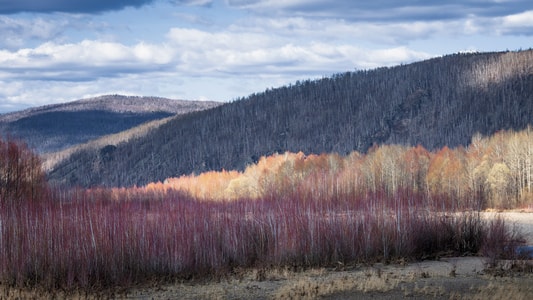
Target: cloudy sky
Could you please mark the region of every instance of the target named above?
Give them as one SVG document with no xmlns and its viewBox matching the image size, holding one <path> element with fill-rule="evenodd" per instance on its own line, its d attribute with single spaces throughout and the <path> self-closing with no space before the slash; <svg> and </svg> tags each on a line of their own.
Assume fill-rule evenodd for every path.
<svg viewBox="0 0 533 300">
<path fill-rule="evenodd" d="M 160 96 L 178 99 L 204 99 L 227 101 L 269 88 L 288 84 L 300 79 L 318 78 L 340 72 L 400 64 L 463 51 L 493 51 L 527 49 L 532 48 L 533 26 L 533 1 L 528 0 L 285 0 L 5 0 L 0 0 L 0 113 L 36 106 L 113 93 L 132 95 Z"/>
</svg>

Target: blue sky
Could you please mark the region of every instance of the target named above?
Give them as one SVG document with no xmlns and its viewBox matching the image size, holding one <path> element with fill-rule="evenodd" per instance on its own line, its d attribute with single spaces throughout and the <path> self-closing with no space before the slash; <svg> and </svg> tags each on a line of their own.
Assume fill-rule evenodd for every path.
<svg viewBox="0 0 533 300">
<path fill-rule="evenodd" d="M 159 96 L 179 99 L 228 101 L 270 88 L 288 84 L 297 80 L 319 78 L 341 72 L 401 64 L 464 51 L 493 51 L 527 49 L 532 48 L 533 24 L 533 1 L 529 0 L 378 0 L 368 1 L 346 0 L 43 0 L 0 0 L 0 113 L 36 106 L 108 94 Z"/>
</svg>

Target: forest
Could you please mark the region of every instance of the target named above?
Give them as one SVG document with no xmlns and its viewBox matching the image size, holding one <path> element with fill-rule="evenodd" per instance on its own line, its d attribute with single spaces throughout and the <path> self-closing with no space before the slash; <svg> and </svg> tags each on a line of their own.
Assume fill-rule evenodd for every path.
<svg viewBox="0 0 533 300">
<path fill-rule="evenodd" d="M 152 282 L 162 283 L 180 280 L 216 279 L 231 275 L 239 269 L 304 268 L 359 264 L 386 263 L 434 258 L 444 255 L 481 255 L 487 258 L 487 266 L 495 266 L 500 259 L 524 259 L 529 253 L 517 251 L 525 242 L 524 237 L 502 218 L 486 220 L 479 215 L 482 209 L 531 208 L 533 204 L 531 189 L 531 149 L 533 145 L 533 133 L 529 127 L 522 131 L 501 131 L 491 136 L 475 135 L 468 147 L 444 148 L 429 151 L 421 146 L 412 147 L 392 145 L 375 146 L 366 153 L 308 155 L 289 152 L 262 157 L 243 171 L 214 171 L 174 178 L 140 187 L 81 189 L 49 186 L 39 159 L 25 144 L 10 140 L 0 142 L 0 283 L 15 288 L 38 288 L 48 291 L 98 291 Z"/>
<path fill-rule="evenodd" d="M 533 49 L 514 52 L 479 53 L 454 54 L 405 65 L 344 73 L 316 80 L 307 80 L 257 93 L 211 109 L 180 116 L 154 130 L 148 135 L 122 143 L 112 150 L 104 147 L 77 151 L 56 166 L 48 173 L 50 181 L 57 185 L 91 187 L 143 186 L 151 182 L 163 181 L 167 178 L 213 171 L 230 170 L 242 171 L 248 166 L 258 162 L 260 157 L 285 152 L 312 154 L 337 153 L 343 156 L 355 151 L 365 153 L 377 145 L 421 146 L 431 151 L 447 147 L 467 146 L 475 134 L 489 136 L 500 130 L 523 130 L 533 122 Z"/>
</svg>

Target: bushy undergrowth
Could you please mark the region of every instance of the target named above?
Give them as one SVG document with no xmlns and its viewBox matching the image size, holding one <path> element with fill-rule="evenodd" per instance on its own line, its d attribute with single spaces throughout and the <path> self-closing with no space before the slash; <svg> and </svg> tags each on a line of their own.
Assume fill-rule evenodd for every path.
<svg viewBox="0 0 533 300">
<path fill-rule="evenodd" d="M 392 195 L 385 193 L 364 193 L 330 199 L 294 194 L 285 198 L 242 199 L 229 202 L 198 201 L 179 193 L 167 193 L 164 199 L 148 201 L 140 194 L 125 201 L 109 200 L 109 194 L 102 192 L 72 191 L 65 195 L 57 194 L 43 201 L 23 201 L 15 205 L 3 203 L 0 212 L 0 279 L 2 284 L 21 287 L 39 286 L 51 289 L 97 289 L 116 286 L 127 286 L 151 280 L 187 279 L 228 274 L 236 268 L 284 266 L 305 267 L 395 260 L 401 258 L 416 259 L 444 251 L 461 253 L 477 253 L 483 245 L 484 238 L 491 235 L 478 213 L 442 211 L 438 198 L 430 201 L 416 192 L 400 191 Z"/>
</svg>

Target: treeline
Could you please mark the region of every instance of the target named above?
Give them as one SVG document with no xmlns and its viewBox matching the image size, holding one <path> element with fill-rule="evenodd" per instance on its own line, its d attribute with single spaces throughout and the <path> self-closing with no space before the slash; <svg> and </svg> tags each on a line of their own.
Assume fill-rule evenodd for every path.
<svg viewBox="0 0 533 300">
<path fill-rule="evenodd" d="M 394 144 L 409 146 L 420 145 L 429 150 L 467 145 L 474 134 L 490 135 L 500 130 L 521 130 L 533 123 L 533 50 L 513 52 L 456 54 L 411 64 L 365 71 L 348 72 L 317 80 L 308 80 L 258 93 L 209 110 L 185 115 L 162 126 L 147 136 L 119 145 L 111 152 L 98 149 L 77 152 L 50 172 L 49 177 L 55 184 L 90 186 L 138 186 L 172 177 L 209 171 L 230 170 L 243 170 L 262 156 L 286 152 L 313 154 L 328 153 L 350 154 L 353 150 L 364 154 L 375 145 Z"/>
<path fill-rule="evenodd" d="M 177 190 L 184 191 L 196 199 L 219 200 L 254 198 L 274 198 L 279 199 L 301 197 L 308 199 L 342 199 L 362 195 L 385 193 L 389 197 L 403 192 L 423 194 L 426 199 L 440 199 L 438 203 L 442 209 L 477 209 L 496 208 L 501 209 L 533 207 L 533 130 L 529 127 L 521 132 L 501 131 L 489 137 L 483 137 L 478 134 L 473 137 L 471 144 L 467 147 L 447 148 L 430 151 L 421 146 L 411 147 L 395 145 L 384 145 L 371 148 L 366 155 L 354 151 L 345 157 L 337 154 L 306 155 L 302 152 L 278 154 L 260 158 L 258 162 L 247 167 L 243 172 L 231 171 L 214 171 L 168 179 L 163 182 L 149 184 L 139 190 L 150 193 L 154 198 L 163 198 L 166 192 Z M 118 193 L 136 189 L 114 189 Z"/>
</svg>

